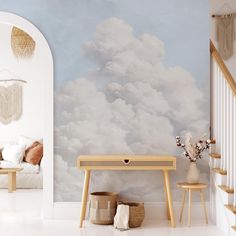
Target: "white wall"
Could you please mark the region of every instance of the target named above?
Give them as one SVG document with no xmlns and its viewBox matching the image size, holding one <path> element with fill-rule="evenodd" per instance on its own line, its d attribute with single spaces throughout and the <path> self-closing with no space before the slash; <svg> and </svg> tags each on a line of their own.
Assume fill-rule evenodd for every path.
<svg viewBox="0 0 236 236">
<path fill-rule="evenodd" d="M 27 82 L 23 87 L 23 110 L 22 117 L 18 121 L 14 121 L 7 125 L 0 123 L 0 144 L 9 141 L 16 141 L 19 135 L 23 135 L 36 138 L 42 138 L 44 130 L 44 86 L 47 70 L 45 70 L 45 58 L 44 51 L 36 38 L 33 39 L 36 41 L 36 49 L 34 55 L 29 59 L 16 59 L 12 52 L 11 47 L 11 43 L 10 39 L 12 26 L 8 24 L 3 24 L 3 22 L 0 26 L 0 48 L 1 54 L 0 61 L 0 79 L 4 79 L 7 73 L 2 71 L 1 70 L 6 69 L 20 77 L 22 79 L 26 80 Z"/>
<path fill-rule="evenodd" d="M 211 9 L 211 15 L 213 14 L 217 14 L 222 13 L 224 12 L 224 8 L 223 6 L 224 4 L 225 3 L 231 8 L 233 12 L 236 12 L 236 0 L 211 0 L 211 6 L 210 11 Z M 236 39 L 234 42 L 234 54 L 231 58 L 226 61 L 225 62 L 227 66 L 235 80 L 236 80 Z M 216 19 L 211 17 L 211 38 L 215 46 L 218 47 L 218 45 L 216 39 L 215 20 Z M 236 18 L 235 20 L 235 32 L 236 30 Z M 222 10 L 222 6 L 223 8 Z"/>
</svg>

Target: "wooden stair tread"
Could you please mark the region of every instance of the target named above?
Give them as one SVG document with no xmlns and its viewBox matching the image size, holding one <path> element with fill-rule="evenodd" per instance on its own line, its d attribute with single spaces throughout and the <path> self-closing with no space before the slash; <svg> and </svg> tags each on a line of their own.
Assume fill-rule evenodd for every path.
<svg viewBox="0 0 236 236">
<path fill-rule="evenodd" d="M 221 157 L 221 155 L 217 153 L 210 153 L 209 156 L 216 159 L 220 159 Z"/>
<path fill-rule="evenodd" d="M 235 232 L 236 230 L 236 226 L 232 226 L 232 228 Z"/>
<path fill-rule="evenodd" d="M 227 171 L 219 168 L 213 168 L 212 170 L 216 173 L 223 175 L 227 175 Z"/>
<path fill-rule="evenodd" d="M 226 203 L 225 207 L 233 213 L 236 214 L 236 207 L 232 205 L 227 205 Z"/>
<path fill-rule="evenodd" d="M 226 192 L 230 194 L 233 194 L 234 193 L 234 189 L 232 189 L 228 187 L 225 185 L 218 185 L 219 188 Z"/>
</svg>

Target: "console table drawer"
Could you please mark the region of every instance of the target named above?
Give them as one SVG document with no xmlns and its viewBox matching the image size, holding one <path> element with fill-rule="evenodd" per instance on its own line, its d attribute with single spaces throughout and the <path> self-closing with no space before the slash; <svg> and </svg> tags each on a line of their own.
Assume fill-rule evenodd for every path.
<svg viewBox="0 0 236 236">
<path fill-rule="evenodd" d="M 145 158 L 145 156 L 137 156 L 139 157 L 127 156 L 123 157 L 117 156 L 112 157 L 114 158 L 109 158 L 109 156 L 102 156 L 105 158 L 101 158 L 101 156 L 98 156 L 90 158 L 90 156 L 80 156 L 78 159 L 77 164 L 78 168 L 87 169 L 113 169 L 117 170 L 119 169 L 123 170 L 130 169 L 138 169 L 142 170 L 149 169 L 147 170 L 154 169 L 152 170 L 159 169 L 163 169 L 163 167 L 167 169 L 175 169 L 176 167 L 176 162 L 175 158 L 167 157 L 162 157 L 160 158 L 155 156 L 151 157 Z"/>
</svg>

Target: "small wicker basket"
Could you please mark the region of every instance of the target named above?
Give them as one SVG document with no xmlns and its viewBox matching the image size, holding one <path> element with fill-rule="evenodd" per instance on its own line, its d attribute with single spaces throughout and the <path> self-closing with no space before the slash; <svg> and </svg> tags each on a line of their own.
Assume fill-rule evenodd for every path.
<svg viewBox="0 0 236 236">
<path fill-rule="evenodd" d="M 113 192 L 94 192 L 90 194 L 90 219 L 91 223 L 104 225 L 113 224 L 117 206 L 117 202 L 118 194 Z"/>
<path fill-rule="evenodd" d="M 129 205 L 129 227 L 131 228 L 140 227 L 144 219 L 145 213 L 144 203 L 140 203 L 124 202 L 118 202 L 118 204 L 122 204 Z"/>
</svg>

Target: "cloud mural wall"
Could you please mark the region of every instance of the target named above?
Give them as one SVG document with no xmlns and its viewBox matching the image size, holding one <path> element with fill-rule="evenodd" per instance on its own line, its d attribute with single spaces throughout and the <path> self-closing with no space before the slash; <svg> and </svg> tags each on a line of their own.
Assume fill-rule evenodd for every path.
<svg viewBox="0 0 236 236">
<path fill-rule="evenodd" d="M 55 187 L 54 191 L 55 201 L 80 201 L 84 174 L 76 169 L 76 157 L 80 154 L 112 154 L 116 153 L 149 154 L 172 154 L 178 156 L 176 172 L 171 173 L 172 192 L 175 201 L 180 200 L 180 191 L 175 188 L 175 182 L 185 179 L 185 172 L 188 167 L 188 161 L 180 157 L 180 152 L 176 149 L 174 137 L 178 134 L 183 134 L 186 130 L 191 131 L 197 136 L 208 131 L 209 112 L 209 31 L 208 27 L 209 15 L 209 2 L 204 0 L 69 0 L 65 1 L 49 0 L 0 0 L 1 10 L 14 13 L 24 17 L 36 25 L 45 36 L 49 43 L 53 54 L 55 67 L 55 125 L 55 153 L 54 157 L 55 163 Z M 93 172 L 92 177 L 91 190 L 101 190 L 120 191 L 121 195 L 137 201 L 163 201 L 163 185 L 161 173 L 157 172 Z M 201 179 L 207 182 L 209 173 L 207 159 L 198 163 L 201 171 Z"/>
<path fill-rule="evenodd" d="M 55 168 L 56 172 L 55 179 L 56 201 L 77 201 L 82 187 L 83 177 L 74 166 L 78 154 L 167 154 L 176 155 L 175 135 L 181 132 L 190 131 L 197 135 L 205 133 L 208 128 L 208 117 L 201 108 L 205 102 L 204 94 L 197 86 L 194 79 L 190 73 L 180 66 L 169 67 L 164 64 L 165 54 L 165 44 L 156 36 L 145 33 L 135 36 L 131 25 L 121 19 L 113 17 L 103 21 L 97 26 L 93 41 L 85 42 L 83 46 L 86 56 L 95 62 L 97 66 L 83 77 L 68 82 L 56 94 L 55 102 L 56 108 L 55 140 L 56 144 Z M 155 201 L 158 193 L 163 192 L 159 185 L 149 182 L 149 177 L 155 181 L 159 178 L 157 173 L 148 174 L 143 172 L 133 173 L 111 173 L 101 173 L 97 172 L 94 177 L 97 190 L 106 189 L 120 191 L 127 197 Z M 172 177 L 178 179 L 183 176 L 182 171 Z M 153 188 L 157 189 L 153 193 Z"/>
</svg>

